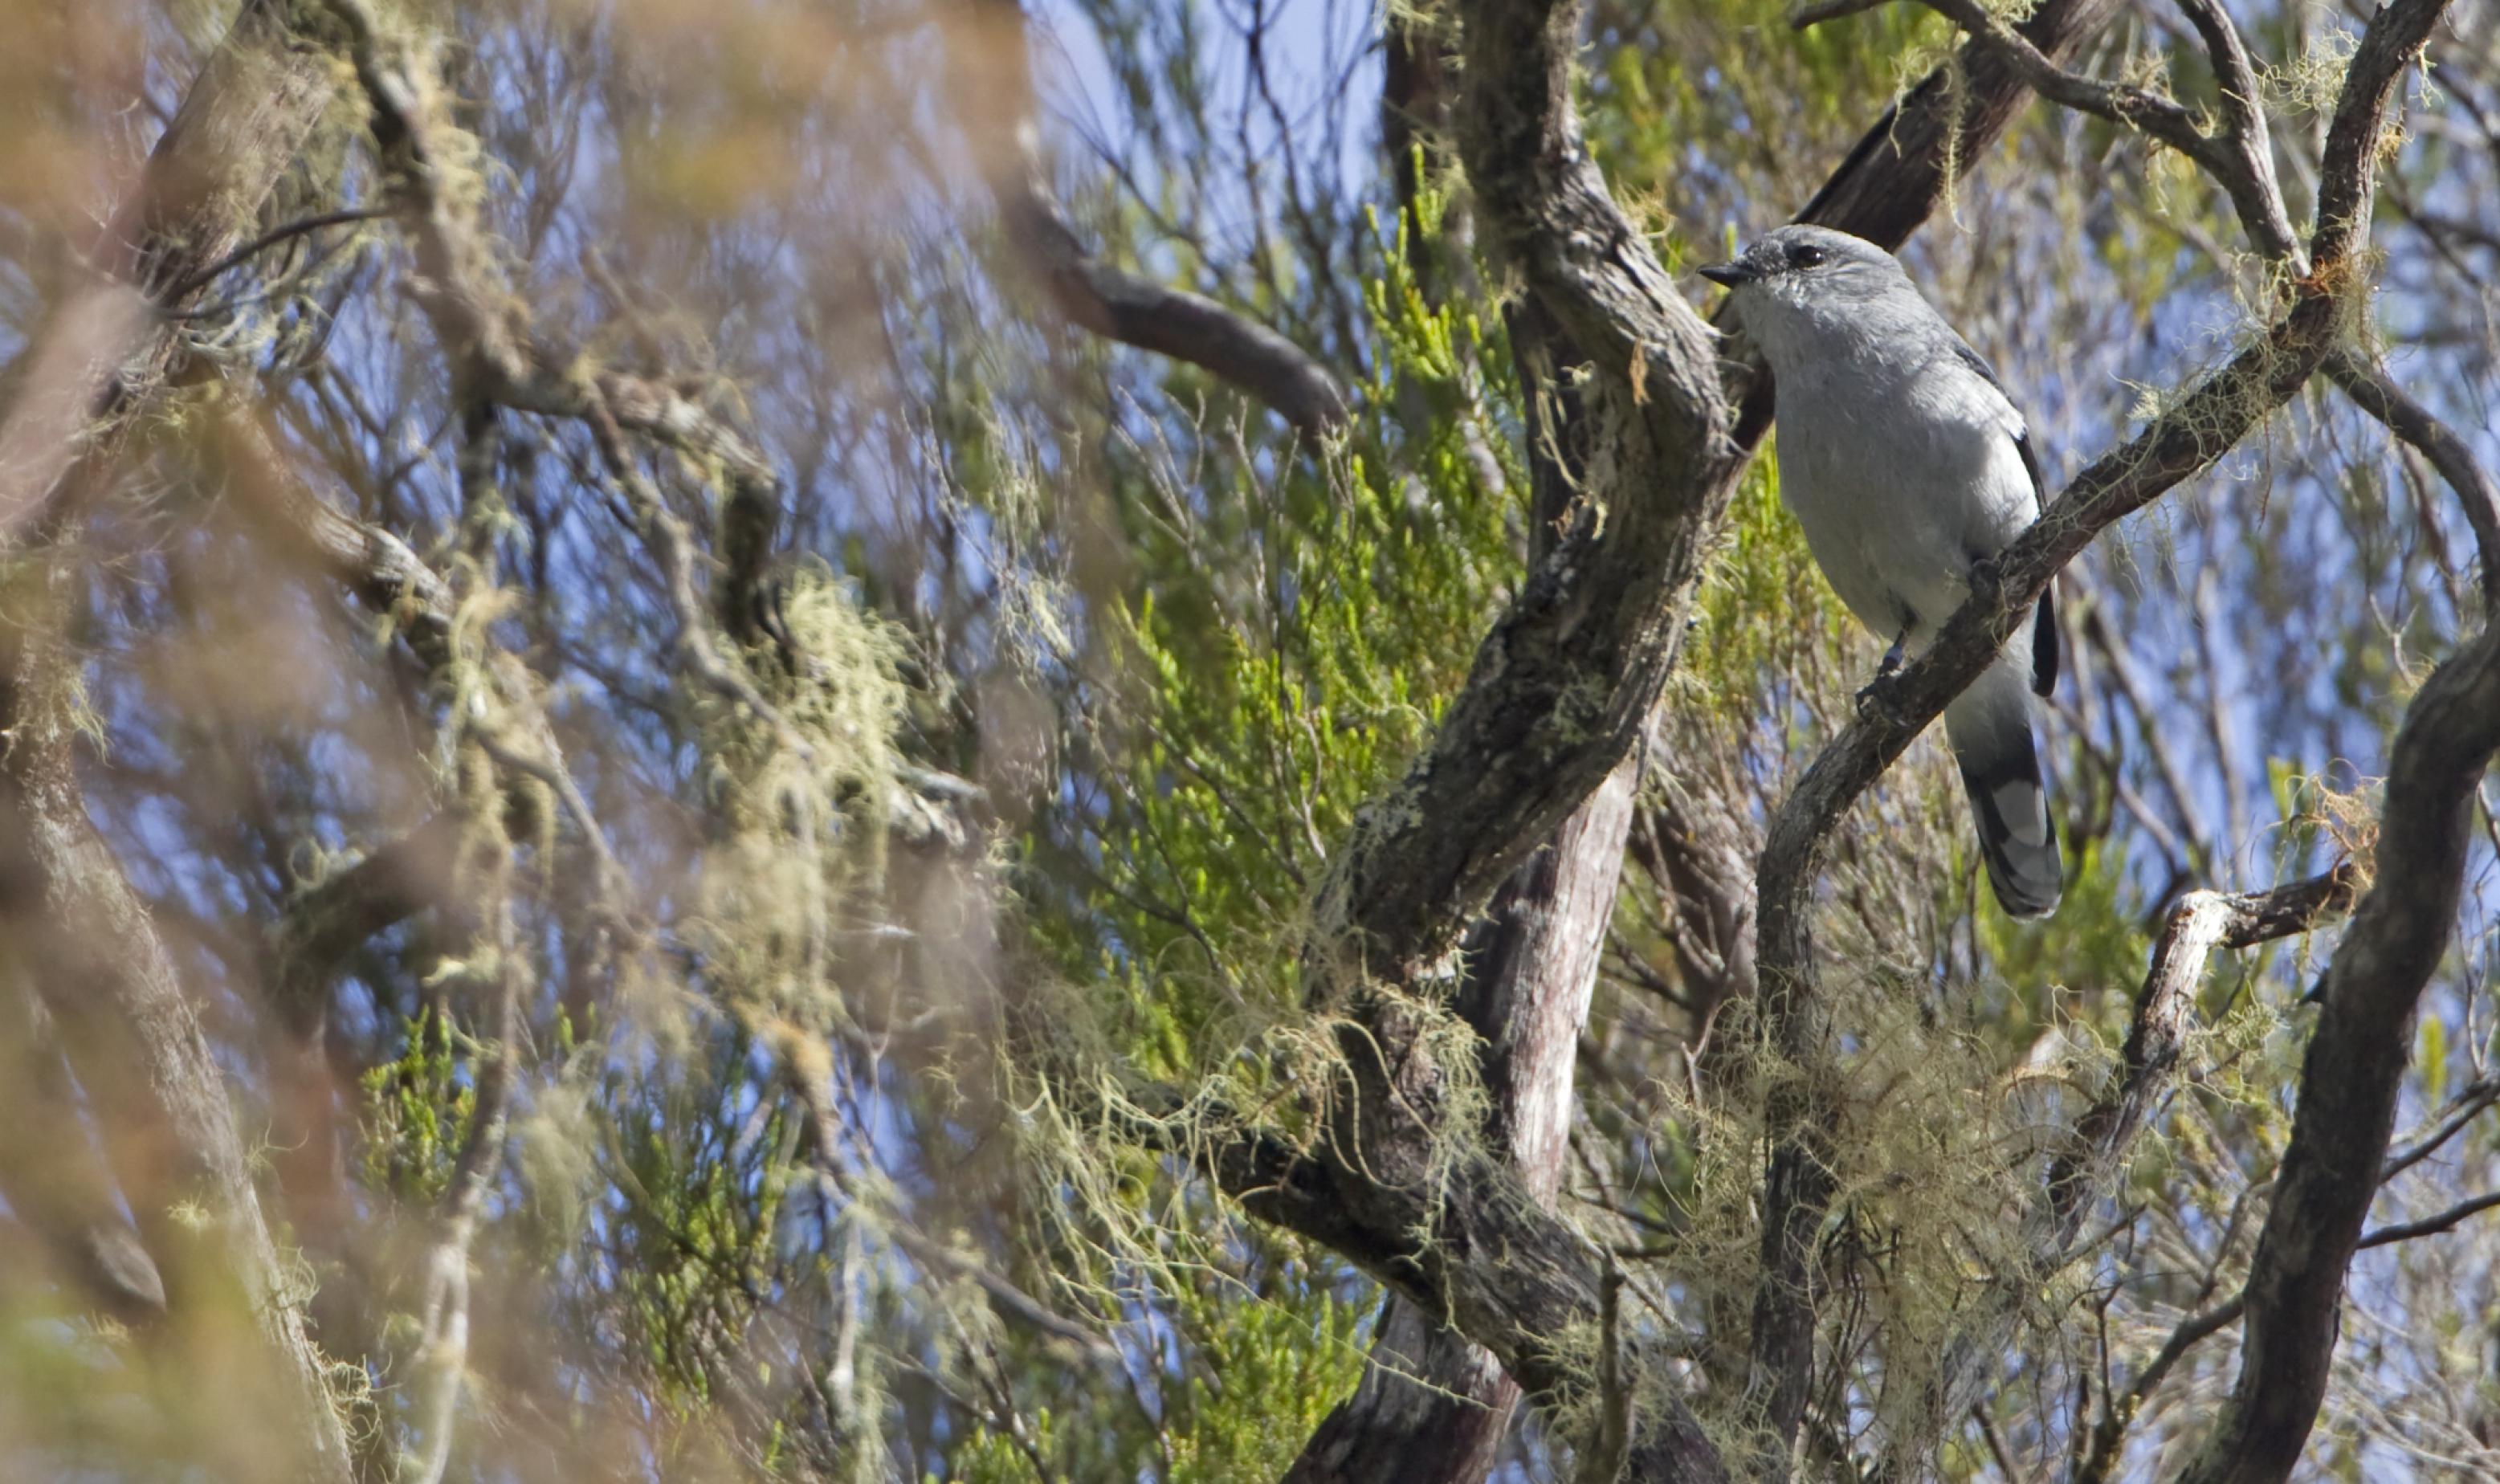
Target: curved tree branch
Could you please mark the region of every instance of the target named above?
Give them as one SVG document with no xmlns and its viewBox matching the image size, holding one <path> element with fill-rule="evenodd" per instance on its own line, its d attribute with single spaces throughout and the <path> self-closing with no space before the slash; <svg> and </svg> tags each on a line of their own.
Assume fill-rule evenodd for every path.
<svg viewBox="0 0 2500 1484">
<path fill-rule="evenodd" d="M 2062 1259 L 2090 1204 L 2107 1197 L 2128 1147 L 2171 1084 L 2206 957 L 2216 948 L 2239 949 L 2307 933 L 2351 909 L 2361 873 L 2348 860 L 2316 876 L 2262 892 L 2229 895 L 2207 891 L 2189 892 L 2166 913 L 2116 1072 L 2106 1089 L 2077 1120 L 2065 1147 L 2052 1162 L 2045 1184 L 2049 1268 Z"/>
<path fill-rule="evenodd" d="M 2271 257 L 2295 256 L 2299 245 L 2276 185 L 2265 120 L 2256 105 L 2253 73 L 2234 25 L 2211 0 L 2187 0 L 2186 7 L 2216 66 L 2224 120 L 2221 133 L 2209 133 L 2189 109 L 2163 93 L 2128 83 L 2105 82 L 2063 70 L 2017 30 L 1975 0 L 1924 0 L 1927 5 L 1959 25 L 2041 95 L 2063 106 L 2138 130 L 2186 155 L 2225 190 L 2260 251 Z"/>
<path fill-rule="evenodd" d="M 1461 144 L 1488 236 L 1595 371 L 1589 391 L 1595 429 L 1586 493 L 1550 557 L 1535 569 L 1480 647 L 1469 678 L 1428 749 L 1397 786 L 1365 809 L 1319 896 L 1322 937 L 1341 935 L 1366 972 L 1412 975 L 1438 960 L 1494 888 L 1632 748 L 1673 659 L 1682 614 L 1740 465 L 1708 329 L 1674 288 L 1586 156 L 1569 93 L 1578 7 L 1536 0 L 1478 0 L 1464 8 L 1467 94 L 1461 108 Z"/>
<path fill-rule="evenodd" d="M 1983 42 L 1971 41 L 1962 47 L 1952 65 L 1932 71 L 1871 126 L 1795 219 L 1852 232 L 1895 249 L 1933 213 L 1957 171 L 1981 155 L 2031 95 L 2031 87 L 2015 67 Z M 2073 55 L 2103 30 L 2122 7 L 2114 0 L 2048 0 L 2015 30 L 2053 63 Z"/>
<path fill-rule="evenodd" d="M 2118 1190 L 2129 1150 L 2174 1084 L 2205 963 L 2216 948 L 2244 948 L 2309 932 L 2350 909 L 2362 874 L 2348 860 L 2316 876 L 2262 892 L 2231 895 L 2209 891 L 2188 892 L 2167 911 L 2134 1006 L 2127 1039 L 2109 1080 L 2060 1139 L 2025 1219 L 2023 1260 L 1993 1275 L 1947 1348 L 1941 1372 L 1930 1390 L 1929 1424 L 1938 1427 L 1977 1405 L 1990 1363 L 2005 1354 L 2024 1303 L 2078 1254 L 2077 1241 L 2083 1217 Z M 1895 1456 L 1906 1463 L 1918 1453 L 1891 1439 Z M 2133 1416 L 2133 1407 L 2119 1408 L 2112 1398 L 2112 1415 Z M 2159 1375 L 2141 1381 L 2147 1391 Z"/>
<path fill-rule="evenodd" d="M 2447 951 L 2458 908 L 2476 794 L 2500 742 L 2500 622 L 2486 622 L 2482 635 L 2436 669 L 2410 705 L 2392 751 L 2377 853 L 2378 875 L 2318 987 L 2324 1006 L 2305 1058 L 2294 1123 L 2246 1284 L 2248 1322 L 2240 1374 L 2220 1421 L 2183 1478 L 2193 1484 L 2258 1484 L 2285 1479 L 2297 1462 L 2322 1401 L 2332 1361 L 2344 1283 L 2392 1135 L 2399 1086 L 2411 1057 L 2414 1014 L 2421 990 Z"/>
<path fill-rule="evenodd" d="M 1709 333 L 1669 282 L 1581 150 L 1569 97 L 1577 7 L 1492 0 L 1467 10 L 1462 146 L 1486 229 L 1527 279 L 1538 309 L 1590 360 L 1591 462 L 1552 544 L 1480 649 L 1467 683 L 1427 750 L 1398 784 L 1363 810 L 1319 891 L 1305 982 L 1354 1012 L 1344 1044 L 1352 1086 L 1332 1104 L 1333 1138 L 1308 1151 L 1251 1134 L 1197 1152 L 1217 1182 L 1253 1213 L 1332 1245 L 1410 1303 L 1492 1351 L 1518 1385 L 1550 1406 L 1595 1399 L 1592 1369 L 1565 1340 L 1602 1318 L 1605 1269 L 1592 1245 L 1540 1206 L 1509 1160 L 1465 1142 L 1454 1171 L 1432 1162 L 1440 1078 L 1406 993 L 1429 982 L 1497 886 L 1628 760 L 1673 658 L 1681 614 L 1739 467 Z M 1635 1478 L 1719 1479 L 1726 1467 L 1673 1392 L 1634 1424 L 1625 1454 Z M 1633 1347 L 1633 1373 L 1663 1373 L 1664 1362 Z M 1576 1025 L 1546 1041 L 1567 1064 Z"/>
<path fill-rule="evenodd" d="M 1111 266 L 1091 251 L 1060 209 L 1049 186 L 1042 153 L 1024 13 L 1020 0 L 968 0 L 969 35 L 954 39 L 959 82 L 983 158 L 1003 231 L 1033 279 L 1068 322 L 1095 336 L 1194 364 L 1258 400 L 1307 435 L 1319 435 L 1343 423 L 1349 405 L 1345 390 L 1321 363 L 1280 333 L 1212 300 Z M 1000 95 L 986 107 L 977 101 L 984 86 Z"/>
<path fill-rule="evenodd" d="M 1498 53 L 1519 88 L 1508 112 L 1469 109 L 1470 130 L 1468 161 L 1497 241 L 1506 229 L 1544 244 L 1621 242 L 1625 230 L 1586 161 L 1575 161 L 1576 128 L 1558 69 L 1571 54 L 1570 17 L 1531 7 L 1467 17 L 1471 50 L 1480 60 Z M 1850 157 L 1817 201 L 1842 224 L 1874 236 L 1902 235 L 1930 210 L 1943 185 L 1941 154 L 1950 142 L 1972 148 L 2001 130 L 2024 89 L 1997 68 L 1971 87 L 1973 113 L 1940 128 L 1939 87 L 1927 88 L 1906 123 L 1890 115 Z M 1540 331 L 1527 340 L 1581 361 L 1577 338 L 1555 320 L 1641 325 L 1667 295 L 1641 274 L 1647 254 L 1616 250 L 1577 259 L 1566 253 L 1529 266 L 1538 292 L 1522 310 Z M 1455 1397 L 1436 1399 L 1376 1366 L 1340 1416 L 1395 1420 L 1401 1439 L 1439 1424 L 1438 1439 L 1499 1431 L 1499 1416 Z M 1382 1341 L 1391 1355 L 1482 1401 L 1488 1397 L 1468 1364 L 1468 1348 L 1432 1330 L 1412 1303 L 1399 1303 Z M 2097 29 L 2112 12 L 2101 0 L 2063 0 L 2044 8 L 2031 26 L 2046 44 L 2063 50 Z M 1603 405 L 1557 382 L 1557 409 L 1571 426 L 1556 430 L 1557 445 L 1585 446 Z M 1326 1477 L 1345 1463 L 1346 1429 L 1333 1417 L 1304 1457 L 1299 1477 Z M 1613 364 L 1639 405 L 1648 372 L 1637 342 L 1617 329 L 1595 336 L 1597 345 L 1615 345 Z M 1565 522 L 1580 471 L 1549 501 L 1540 479 L 1540 532 Z M 1471 1477 L 1463 1448 L 1444 1474 Z M 1505 981 L 1479 982 L 1477 992 L 1500 1001 Z M 1513 1017 L 1496 1013 L 1485 1032 L 1496 1039 Z M 1551 229 L 1563 222 L 1595 227 L 1595 237 Z M 1507 30 L 1488 40 L 1496 19 Z M 1545 70 L 1519 65 L 1524 56 Z M 1483 177 L 1497 179 L 1488 194 Z"/>
<path fill-rule="evenodd" d="M 2056 573 L 2100 531 L 2210 464 L 2300 388 L 2340 341 L 2363 283 L 2354 254 L 2372 198 L 2385 113 L 2396 84 L 2445 10 L 2446 0 L 2399 0 L 2372 17 L 2350 66 L 2323 153 L 2310 271 L 2290 287 L 2291 306 L 2266 332 L 2127 444 L 2091 463 L 2046 511 L 2037 524 L 1973 577 L 1972 594 L 1927 651 L 1896 676 L 1875 682 L 1860 717 L 1819 756 L 1773 817 L 1758 877 L 1764 1014 L 1774 1049 L 1803 1073 L 1785 1080 L 1769 1111 L 1775 1148 L 1766 1188 L 1762 1268 L 1756 1292 L 1752 1390 L 1770 1441 L 1771 1465 L 1791 1454 L 1802 1428 L 1814 1357 L 1815 1310 L 1812 1242 L 1832 1190 L 1824 1145 L 1828 1115 L 1814 1071 L 1825 1066 L 1829 1033 L 1819 991 L 1810 922 L 1811 895 L 1829 835 L 1854 802 L 1991 659 Z"/>
</svg>

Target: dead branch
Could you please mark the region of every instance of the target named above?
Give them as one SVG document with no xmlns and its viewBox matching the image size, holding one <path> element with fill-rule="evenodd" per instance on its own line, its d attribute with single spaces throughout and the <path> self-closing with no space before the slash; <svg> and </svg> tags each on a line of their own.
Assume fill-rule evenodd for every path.
<svg viewBox="0 0 2500 1484">
<path fill-rule="evenodd" d="M 1321 435 L 1344 422 L 1350 403 L 1334 376 L 1284 335 L 1212 300 L 1111 266 L 1090 250 L 1054 200 L 1043 156 L 1023 8 L 1018 0 L 970 0 L 975 34 L 955 44 L 981 46 L 998 64 L 982 71 L 959 66 L 959 77 L 975 76 L 1008 94 L 1009 107 L 968 111 L 968 116 L 992 116 L 999 137 L 980 142 L 989 160 L 989 183 L 1004 233 L 1030 275 L 1068 322 L 1095 336 L 1194 364 L 1262 402 L 1305 435 Z"/>
</svg>

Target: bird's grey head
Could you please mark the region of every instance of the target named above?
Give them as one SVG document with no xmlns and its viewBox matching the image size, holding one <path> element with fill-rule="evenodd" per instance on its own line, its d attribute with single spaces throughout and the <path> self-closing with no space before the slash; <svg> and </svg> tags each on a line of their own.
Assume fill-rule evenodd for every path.
<svg viewBox="0 0 2500 1484">
<path fill-rule="evenodd" d="M 1791 224 L 1754 241 L 1735 259 L 1699 268 L 1700 275 L 1730 289 L 1732 304 L 1747 332 L 1772 363 L 1775 372 L 1791 357 L 1835 354 L 1869 337 L 1891 335 L 1933 319 L 1933 314 L 1892 254 L 1862 238 L 1818 226 Z"/>
</svg>

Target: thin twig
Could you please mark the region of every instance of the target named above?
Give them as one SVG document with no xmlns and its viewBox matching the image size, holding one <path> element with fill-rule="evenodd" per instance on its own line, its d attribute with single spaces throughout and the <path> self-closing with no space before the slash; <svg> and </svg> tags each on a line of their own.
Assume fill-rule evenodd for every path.
<svg viewBox="0 0 2500 1484">
<path fill-rule="evenodd" d="M 326 213 L 285 223 L 269 231 L 174 284 L 160 296 L 160 304 L 177 304 L 225 273 L 270 247 L 325 227 L 385 218 L 393 214 L 388 208 L 353 208 Z"/>
<path fill-rule="evenodd" d="M 2471 1216 L 2500 1204 L 2500 1193 L 2490 1193 L 2465 1202 L 2436 1215 L 2410 1222 L 2381 1228 L 2364 1235 L 2356 1244 L 2356 1251 L 2425 1236 L 2448 1232 Z"/>
<path fill-rule="evenodd" d="M 2466 443 L 2404 391 L 2381 369 L 2348 346 L 2330 355 L 2323 369 L 2362 411 L 2385 425 L 2392 435 L 2417 450 L 2436 469 L 2457 497 L 2475 536 L 2481 559 L 2483 588 L 2486 612 L 2500 617 L 2500 486 L 2481 466 Z"/>
<path fill-rule="evenodd" d="M 1629 1448 L 1632 1391 L 1623 1376 L 1619 1324 L 1620 1297 L 1624 1279 L 1620 1267 L 1608 1262 L 1600 1286 L 1600 1323 L 1598 1368 L 1599 1416 L 1597 1434 L 1582 1459 L 1576 1484 L 1614 1484 L 1623 1474 Z"/>
<path fill-rule="evenodd" d="M 2103 1413 L 2091 1431 L 2089 1450 L 2074 1471 L 2071 1484 L 2101 1484 L 2117 1462 L 2126 1428 L 2138 1414 L 2144 1402 L 2192 1347 L 2239 1319 L 2245 1308 L 2245 1294 L 2180 1323 L 2163 1346 L 2130 1383 L 2123 1402 L 2114 1396 L 2105 1398 Z"/>
<path fill-rule="evenodd" d="M 2380 1176 L 2382 1184 L 2426 1158 L 2448 1142 L 2475 1117 L 2500 1100 L 2500 1078 L 2481 1078 L 2458 1093 L 2429 1131 L 2404 1148 L 2392 1152 L 2383 1166 Z"/>
</svg>

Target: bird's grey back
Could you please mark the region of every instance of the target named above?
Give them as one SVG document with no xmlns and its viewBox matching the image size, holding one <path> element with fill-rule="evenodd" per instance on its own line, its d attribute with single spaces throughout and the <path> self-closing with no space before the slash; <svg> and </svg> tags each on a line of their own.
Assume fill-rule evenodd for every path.
<svg viewBox="0 0 2500 1484">
<path fill-rule="evenodd" d="M 1787 227 L 1767 235 L 1710 276 L 1735 289 L 1738 320 L 1772 367 L 1783 491 L 1834 592 L 1879 637 L 1921 650 L 1968 593 L 1973 563 L 2000 550 L 2039 514 L 2039 477 L 2023 419 L 1988 366 L 1920 293 L 1896 259 L 1872 244 L 1821 228 Z M 2062 889 L 2062 864 L 2029 720 L 2029 693 L 2054 668 L 2054 632 L 2044 606 L 2037 643 L 2009 640 L 2005 655 L 1946 709 L 1947 733 L 1972 804 L 1990 878 L 2006 909 L 2026 917 L 2053 911 Z"/>
</svg>

